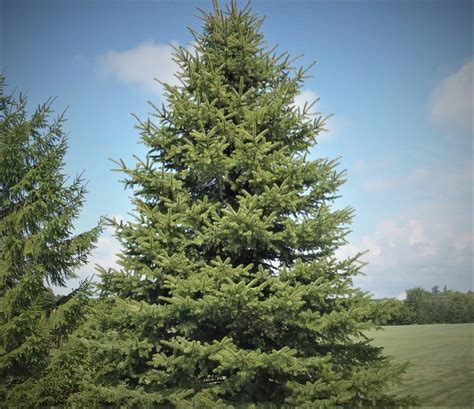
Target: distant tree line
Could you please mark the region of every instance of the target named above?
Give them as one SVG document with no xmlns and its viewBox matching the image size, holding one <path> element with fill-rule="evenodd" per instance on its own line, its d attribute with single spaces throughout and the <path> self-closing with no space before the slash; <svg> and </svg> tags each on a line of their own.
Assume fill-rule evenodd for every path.
<svg viewBox="0 0 474 409">
<path fill-rule="evenodd" d="M 375 302 L 379 303 L 390 304 L 391 309 L 391 313 L 383 324 L 388 325 L 429 324 L 440 323 L 470 323 L 474 322 L 474 294 L 471 290 L 466 293 L 454 290 L 447 289 L 445 285 L 442 291 L 438 286 L 435 286 L 429 291 L 419 287 L 410 289 L 406 291 L 406 299 L 402 301 L 397 299 L 379 300 Z"/>
</svg>

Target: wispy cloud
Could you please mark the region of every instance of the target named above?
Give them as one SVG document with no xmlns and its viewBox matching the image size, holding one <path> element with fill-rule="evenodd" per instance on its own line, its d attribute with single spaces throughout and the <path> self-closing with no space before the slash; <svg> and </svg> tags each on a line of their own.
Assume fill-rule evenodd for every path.
<svg viewBox="0 0 474 409">
<path fill-rule="evenodd" d="M 385 169 L 385 173 L 380 175 L 375 175 L 371 172 L 367 171 L 367 175 L 361 182 L 361 187 L 363 191 L 370 193 L 396 191 L 408 198 L 430 198 L 434 200 L 440 201 L 468 195 L 472 193 L 473 182 L 472 167 L 472 163 L 447 163 L 437 162 L 433 165 L 429 165 L 422 167 L 418 167 L 399 174 L 393 174 L 395 169 L 389 166 Z"/>
<path fill-rule="evenodd" d="M 472 59 L 466 63 L 457 71 L 443 80 L 442 82 L 438 84 L 433 93 L 430 106 L 430 114 L 433 121 L 446 129 L 452 129 L 453 127 L 464 132 L 467 131 L 470 137 L 472 134 L 472 129 L 473 107 L 472 103 L 473 87 L 474 58 L 470 58 Z"/>
<path fill-rule="evenodd" d="M 370 263 L 365 269 L 367 276 L 356 279 L 356 283 L 363 288 L 373 292 L 377 296 L 395 296 L 408 288 L 422 286 L 428 289 L 435 285 L 447 285 L 451 288 L 466 290 L 472 287 L 472 199 L 473 179 L 471 163 L 456 163 L 439 160 L 394 176 L 393 165 L 379 161 L 372 163 L 366 161 L 357 163 L 355 167 L 362 178 L 361 186 L 367 197 L 378 202 L 379 206 L 398 204 L 398 210 L 387 214 L 364 235 L 340 250 L 339 256 L 348 256 L 361 251 L 370 250 L 364 259 Z"/>
<path fill-rule="evenodd" d="M 97 273 L 96 266 L 100 266 L 106 269 L 109 268 L 118 268 L 117 261 L 117 255 L 121 248 L 119 241 L 114 237 L 114 229 L 111 227 L 107 227 L 99 238 L 96 244 L 96 247 L 88 259 L 88 263 L 83 266 L 76 272 L 77 276 L 76 278 L 68 281 L 66 287 L 59 287 L 53 286 L 53 289 L 56 294 L 67 294 L 72 290 L 78 287 L 80 282 L 86 279 L 89 279 Z M 119 215 L 113 217 L 119 221 L 123 218 Z"/>
<path fill-rule="evenodd" d="M 330 138 L 335 138 L 339 136 L 344 134 L 348 128 L 350 126 L 351 122 L 348 118 L 337 116 L 332 116 L 327 120 L 326 127 L 328 130 L 328 134 Z"/>
<path fill-rule="evenodd" d="M 471 234 L 472 224 L 467 209 L 453 203 L 442 205 L 434 204 L 419 205 L 394 217 L 380 221 L 375 227 L 373 231 L 356 242 L 342 248 L 339 252 L 339 257 L 346 257 L 368 249 L 370 251 L 362 258 L 369 263 L 364 270 L 366 276 L 359 277 L 355 280 L 357 285 L 373 293 L 378 297 L 396 296 L 406 289 L 421 286 L 428 289 L 435 285 L 446 285 L 451 288 L 457 288 L 465 291 L 472 288 L 472 239 Z"/>
<path fill-rule="evenodd" d="M 317 106 L 318 104 L 318 96 L 314 91 L 307 89 L 308 90 L 304 90 L 299 94 L 295 97 L 294 102 L 295 107 L 299 108 L 302 113 L 306 104 L 308 105 L 313 104 L 308 113 L 313 114 L 317 112 L 318 112 Z"/>
<path fill-rule="evenodd" d="M 360 159 L 356 160 L 353 166 L 354 171 L 359 173 L 370 172 L 379 172 L 384 169 L 393 166 L 393 160 L 390 158 L 381 158 L 383 159 L 368 160 Z"/>
<path fill-rule="evenodd" d="M 309 89 L 306 89 L 296 96 L 294 102 L 294 106 L 298 108 L 303 112 L 305 106 L 310 107 L 307 114 L 317 114 L 321 112 L 320 104 L 318 95 L 313 91 Z M 326 141 L 342 134 L 347 128 L 350 122 L 347 118 L 332 116 L 326 121 L 325 128 L 329 131 L 320 134 L 318 140 L 319 141 Z"/>
<path fill-rule="evenodd" d="M 134 48 L 122 51 L 110 51 L 103 55 L 97 57 L 97 64 L 100 72 L 106 75 L 110 75 L 122 82 L 136 85 L 146 92 L 161 95 L 163 89 L 155 79 L 156 78 L 163 82 L 173 85 L 177 84 L 178 80 L 174 75 L 178 69 L 178 65 L 173 59 L 173 47 L 168 44 L 162 44 L 151 42 L 146 42 Z"/>
<path fill-rule="evenodd" d="M 397 189 L 402 187 L 405 189 L 422 185 L 431 176 L 432 176 L 426 168 L 416 168 L 406 173 L 392 176 L 374 175 L 373 174 L 362 181 L 361 186 L 364 191 L 368 192 L 383 191 L 393 189 Z"/>
</svg>

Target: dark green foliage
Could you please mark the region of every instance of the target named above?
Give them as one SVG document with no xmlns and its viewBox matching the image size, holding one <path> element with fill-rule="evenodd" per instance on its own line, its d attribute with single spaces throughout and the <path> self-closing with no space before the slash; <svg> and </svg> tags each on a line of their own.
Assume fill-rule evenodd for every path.
<svg viewBox="0 0 474 409">
<path fill-rule="evenodd" d="M 447 290 L 446 286 L 441 293 L 438 286 L 434 286 L 430 292 L 421 288 L 414 288 L 406 291 L 407 295 L 406 299 L 402 301 L 394 299 L 374 300 L 376 309 L 383 305 L 387 315 L 382 317 L 381 325 L 435 324 L 454 323 L 470 323 L 474 322 L 474 294 L 470 291 L 466 293 L 453 290 Z"/>
<path fill-rule="evenodd" d="M 414 316 L 413 311 L 409 308 L 405 302 L 397 300 L 394 300 L 395 306 L 393 314 L 387 322 L 387 325 L 406 325 L 413 324 L 414 320 Z"/>
<path fill-rule="evenodd" d="M 78 215 L 85 191 L 82 181 L 78 176 L 69 186 L 62 171 L 66 145 L 66 139 L 62 130 L 63 116 L 49 123 L 51 100 L 41 106 L 29 117 L 26 111 L 26 96 L 5 95 L 4 77 L 0 76 L 0 403 L 10 407 L 23 406 L 31 401 L 31 388 L 46 366 L 52 351 L 60 345 L 83 317 L 84 310 L 88 305 L 86 283 L 69 297 L 56 297 L 47 284 L 65 285 L 67 279 L 75 277 L 74 270 L 84 263 L 99 234 L 99 227 L 77 235 L 72 234 L 74 220 Z"/>
<path fill-rule="evenodd" d="M 262 20 L 254 16 L 249 9 L 237 10 L 234 3 L 223 13 L 215 3 L 213 13 L 202 12 L 203 31 L 195 35 L 195 50 L 177 48 L 175 57 L 180 66 L 180 86 L 164 85 L 169 106 L 154 110 L 153 119 L 140 122 L 141 136 L 150 153 L 133 168 L 121 166 L 127 177 L 126 185 L 134 189 L 135 221 L 113 223 L 123 248 L 120 258 L 121 270 L 102 271 L 102 298 L 90 318 L 57 356 L 58 382 L 70 374 L 58 402 L 76 406 L 210 408 L 239 407 L 395 407 L 407 405 L 408 401 L 388 394 L 390 385 L 399 382 L 404 366 L 391 365 L 363 335 L 384 312 L 373 308 L 367 295 L 352 286 L 352 279 L 362 267 L 357 257 L 339 261 L 334 251 L 345 242 L 352 209 L 335 210 L 331 205 L 344 179 L 332 159 L 309 160 L 307 155 L 325 124 L 320 116 L 313 119 L 293 106 L 305 76 L 305 70 L 291 68 L 289 56 L 265 49 L 260 28 Z"/>
<path fill-rule="evenodd" d="M 412 310 L 402 301 L 392 298 L 387 299 L 374 300 L 374 308 L 383 308 L 387 313 L 386 315 L 381 317 L 381 319 L 377 324 L 384 325 L 408 325 L 413 323 L 414 316 Z"/>
<path fill-rule="evenodd" d="M 418 324 L 447 323 L 470 323 L 474 322 L 474 295 L 472 292 L 464 293 L 455 290 L 433 291 L 429 292 L 421 288 L 415 288 L 406 291 L 407 295 L 404 305 L 411 311 L 413 318 L 411 323 Z"/>
</svg>

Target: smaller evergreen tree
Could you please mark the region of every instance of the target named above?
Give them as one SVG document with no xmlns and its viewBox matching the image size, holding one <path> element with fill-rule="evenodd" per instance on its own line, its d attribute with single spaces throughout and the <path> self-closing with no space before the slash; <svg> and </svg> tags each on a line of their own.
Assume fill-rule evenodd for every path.
<svg viewBox="0 0 474 409">
<path fill-rule="evenodd" d="M 52 99 L 38 107 L 31 117 L 26 113 L 27 98 L 23 95 L 16 96 L 5 93 L 5 78 L 2 74 L 0 78 L 0 406 L 13 407 L 23 406 L 30 401 L 35 382 L 46 366 L 52 351 L 59 346 L 80 321 L 88 304 L 88 283 L 84 283 L 66 297 L 55 296 L 49 285 L 65 286 L 67 280 L 75 276 L 75 270 L 85 263 L 100 233 L 100 225 L 80 234 L 73 234 L 73 222 L 78 216 L 86 192 L 83 180 L 78 175 L 69 186 L 63 170 L 67 140 L 62 128 L 64 118 L 61 114 L 55 121 L 50 121 Z"/>
</svg>

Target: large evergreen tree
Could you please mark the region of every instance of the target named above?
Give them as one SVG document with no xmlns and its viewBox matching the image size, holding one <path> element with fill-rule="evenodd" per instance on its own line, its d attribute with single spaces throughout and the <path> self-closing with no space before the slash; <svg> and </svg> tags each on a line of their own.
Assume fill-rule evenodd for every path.
<svg viewBox="0 0 474 409">
<path fill-rule="evenodd" d="M 0 75 L 0 406 L 23 407 L 32 404 L 30 392 L 37 379 L 46 367 L 52 351 L 58 347 L 82 319 L 88 304 L 86 285 L 81 286 L 67 296 L 55 296 L 49 284 L 64 286 L 67 279 L 75 277 L 74 270 L 85 262 L 99 234 L 99 226 L 80 234 L 73 234 L 73 221 L 77 217 L 84 199 L 85 187 L 79 176 L 69 186 L 63 170 L 67 141 L 62 129 L 63 117 L 50 122 L 51 100 L 39 107 L 32 116 L 28 116 L 26 106 L 27 100 L 24 95 L 5 94 L 5 78 Z"/>
<path fill-rule="evenodd" d="M 215 2 L 213 12 L 202 12 L 203 32 L 192 32 L 195 38 L 193 51 L 178 46 L 175 53 L 181 86 L 164 85 L 168 105 L 154 111 L 153 118 L 139 123 L 142 138 L 150 153 L 133 168 L 121 166 L 127 176 L 126 185 L 134 189 L 135 221 L 115 223 L 117 235 L 124 247 L 120 257 L 121 270 L 102 271 L 102 303 L 65 349 L 63 362 L 74 355 L 76 368 L 63 402 L 80 406 L 212 408 L 235 407 L 395 407 L 408 403 L 388 393 L 390 385 L 399 381 L 404 367 L 392 365 L 362 334 L 374 326 L 375 312 L 368 296 L 351 283 L 362 267 L 357 257 L 339 260 L 334 251 L 344 243 L 353 210 L 331 207 L 344 178 L 333 159 L 308 159 L 308 152 L 325 126 L 322 117 L 310 118 L 308 105 L 302 111 L 293 105 L 301 89 L 306 70 L 293 68 L 286 53 L 279 56 L 265 46 L 260 28 L 262 21 L 247 8 L 238 10 L 234 2 L 223 11 Z"/>
</svg>

